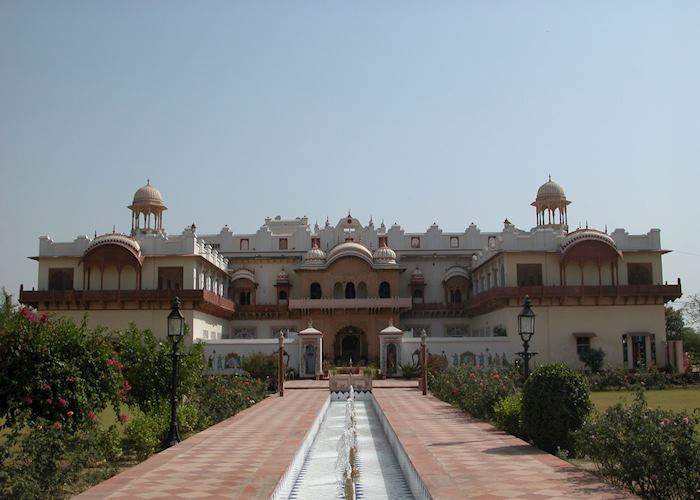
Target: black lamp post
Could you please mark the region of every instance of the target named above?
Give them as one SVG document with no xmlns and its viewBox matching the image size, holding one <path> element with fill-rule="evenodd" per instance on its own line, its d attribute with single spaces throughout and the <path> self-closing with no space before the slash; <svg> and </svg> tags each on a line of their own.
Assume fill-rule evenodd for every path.
<svg viewBox="0 0 700 500">
<path fill-rule="evenodd" d="M 523 352 L 517 353 L 523 358 L 524 364 L 524 381 L 529 377 L 529 360 L 538 353 L 534 352 L 529 352 L 529 344 L 531 339 L 534 334 L 535 326 L 535 314 L 532 309 L 529 297 L 526 295 L 522 310 L 518 316 L 518 332 L 523 344 Z"/>
<path fill-rule="evenodd" d="M 172 345 L 172 366 L 171 389 L 171 418 L 169 434 L 167 440 L 167 446 L 172 446 L 178 444 L 181 440 L 179 433 L 176 409 L 177 409 L 177 400 L 178 366 L 179 357 L 178 348 L 180 340 L 184 335 L 184 317 L 180 310 L 180 301 L 178 297 L 174 298 L 171 311 L 167 319 L 167 334 L 171 341 Z"/>
</svg>

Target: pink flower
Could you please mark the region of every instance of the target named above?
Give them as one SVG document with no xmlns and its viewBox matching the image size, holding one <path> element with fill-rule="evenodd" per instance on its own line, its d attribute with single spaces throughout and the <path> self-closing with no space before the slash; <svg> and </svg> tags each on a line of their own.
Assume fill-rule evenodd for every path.
<svg viewBox="0 0 700 500">
<path fill-rule="evenodd" d="M 119 419 L 122 423 L 124 423 L 128 422 L 128 415 L 124 414 L 120 414 Z"/>
<path fill-rule="evenodd" d="M 683 417 L 683 423 L 690 426 L 690 421 L 688 417 L 686 416 L 687 417 Z"/>
<path fill-rule="evenodd" d="M 32 398 L 29 396 L 25 396 L 24 401 L 27 405 L 31 405 L 33 402 Z"/>
<path fill-rule="evenodd" d="M 127 401 L 127 397 L 123 395 L 121 397 L 121 401 L 125 402 Z"/>
<path fill-rule="evenodd" d="M 70 410 L 66 413 L 68 417 L 72 417 L 74 414 L 75 413 L 71 410 Z"/>
<path fill-rule="evenodd" d="M 53 401 L 51 398 L 48 398 L 46 401 L 46 402 L 48 405 L 52 405 Z"/>
<path fill-rule="evenodd" d="M 59 404 L 64 407 L 67 406 L 68 403 L 67 402 L 65 399 L 60 398 L 59 400 Z"/>
<path fill-rule="evenodd" d="M 87 418 L 91 421 L 95 421 L 96 419 L 97 418 L 95 413 L 91 411 L 90 410 L 87 414 Z"/>
<path fill-rule="evenodd" d="M 662 426 L 666 426 L 670 424 L 670 419 L 668 418 L 664 418 L 661 424 Z"/>
</svg>

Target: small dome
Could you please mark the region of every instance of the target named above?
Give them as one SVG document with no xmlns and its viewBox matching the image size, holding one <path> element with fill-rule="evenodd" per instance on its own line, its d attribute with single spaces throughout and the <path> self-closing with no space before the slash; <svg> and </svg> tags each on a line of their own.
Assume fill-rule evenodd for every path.
<svg viewBox="0 0 700 500">
<path fill-rule="evenodd" d="M 159 190 L 150 184 L 150 180 L 148 180 L 147 184 L 136 191 L 134 195 L 133 202 L 134 205 L 138 204 L 143 205 L 143 204 L 160 205 L 160 206 L 164 205 L 163 199 L 161 194 Z"/>
<path fill-rule="evenodd" d="M 424 280 L 424 275 L 422 271 L 418 268 L 416 266 L 416 268 L 411 274 L 411 282 L 423 282 Z"/>
<path fill-rule="evenodd" d="M 276 282 L 279 283 L 288 283 L 289 281 L 289 276 L 287 272 L 283 269 L 277 274 Z"/>
<path fill-rule="evenodd" d="M 378 263 L 391 264 L 396 264 L 396 253 L 392 249 L 387 246 L 382 246 L 374 251 L 373 256 L 374 261 Z"/>
<path fill-rule="evenodd" d="M 548 181 L 542 185 L 540 187 L 537 192 L 537 200 L 550 199 L 566 199 L 564 190 L 561 185 L 551 180 L 551 175 Z"/>
<path fill-rule="evenodd" d="M 326 256 L 325 252 L 316 246 L 314 246 L 309 250 L 308 250 L 304 258 L 304 261 L 315 262 L 321 262 L 325 260 Z"/>
</svg>

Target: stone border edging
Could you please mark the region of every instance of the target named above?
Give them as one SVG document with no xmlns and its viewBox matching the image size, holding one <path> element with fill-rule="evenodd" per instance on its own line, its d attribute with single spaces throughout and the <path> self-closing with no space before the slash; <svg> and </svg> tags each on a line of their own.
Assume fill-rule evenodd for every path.
<svg viewBox="0 0 700 500">
<path fill-rule="evenodd" d="M 296 481 L 300 473 L 304 463 L 322 424 L 326 417 L 331 398 L 329 396 L 321 408 L 316 418 L 307 433 L 301 445 L 295 454 L 293 459 L 289 466 L 286 470 L 270 498 L 274 500 L 281 499 L 289 499 Z"/>
</svg>

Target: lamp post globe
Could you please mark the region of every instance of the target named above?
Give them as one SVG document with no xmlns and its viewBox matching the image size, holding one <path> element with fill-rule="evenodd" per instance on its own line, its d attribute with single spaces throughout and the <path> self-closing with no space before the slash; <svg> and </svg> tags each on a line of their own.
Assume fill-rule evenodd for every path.
<svg viewBox="0 0 700 500">
<path fill-rule="evenodd" d="M 529 359 L 538 353 L 529 351 L 529 345 L 535 330 L 535 314 L 531 307 L 531 302 L 529 296 L 526 295 L 522 309 L 518 317 L 518 333 L 523 343 L 523 351 L 519 354 L 523 359 L 523 376 L 525 381 L 529 376 Z"/>
<path fill-rule="evenodd" d="M 172 363 L 171 386 L 171 414 L 169 435 L 166 441 L 168 446 L 172 446 L 179 443 L 181 440 L 178 427 L 177 414 L 177 395 L 179 354 L 178 349 L 180 341 L 184 335 L 184 316 L 180 310 L 180 300 L 176 296 L 173 301 L 170 313 L 167 318 L 167 333 L 172 345 Z"/>
</svg>

